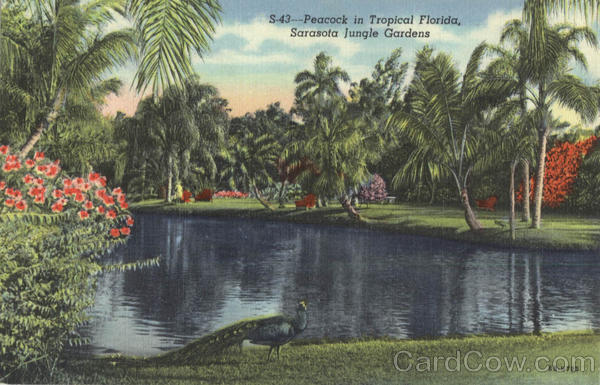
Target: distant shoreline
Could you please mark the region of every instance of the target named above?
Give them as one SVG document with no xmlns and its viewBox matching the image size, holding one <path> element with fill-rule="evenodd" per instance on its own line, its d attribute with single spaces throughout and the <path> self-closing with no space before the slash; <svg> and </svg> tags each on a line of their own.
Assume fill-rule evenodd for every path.
<svg viewBox="0 0 600 385">
<path fill-rule="evenodd" d="M 545 215 L 544 227 L 540 230 L 530 229 L 523 221 L 517 224 L 517 237 L 514 242 L 510 240 L 505 212 L 478 212 L 479 217 L 484 227 L 482 231 L 476 233 L 469 231 L 464 220 L 463 212 L 460 208 L 435 206 L 403 204 L 372 204 L 368 207 L 363 205 L 360 210 L 363 221 L 358 222 L 350 218 L 339 204 L 333 204 L 328 207 L 305 210 L 298 210 L 289 204 L 284 208 L 273 211 L 266 210 L 254 199 L 216 199 L 211 202 L 177 203 L 168 204 L 160 200 L 148 200 L 132 204 L 131 209 L 133 213 L 150 213 L 216 217 L 251 218 L 296 223 L 343 226 L 370 229 L 409 235 L 414 235 L 494 247 L 552 251 L 588 251 L 600 249 L 600 219 L 579 217 L 574 215 L 549 213 Z"/>
</svg>

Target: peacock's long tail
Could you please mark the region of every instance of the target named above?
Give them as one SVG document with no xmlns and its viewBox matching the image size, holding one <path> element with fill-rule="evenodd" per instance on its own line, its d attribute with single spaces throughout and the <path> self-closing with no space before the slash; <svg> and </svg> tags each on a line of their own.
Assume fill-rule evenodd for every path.
<svg viewBox="0 0 600 385">
<path fill-rule="evenodd" d="M 212 333 L 195 340 L 181 348 L 167 352 L 149 359 L 157 363 L 166 364 L 192 365 L 221 354 L 229 348 L 233 346 L 238 346 L 246 339 L 248 339 L 248 333 L 252 330 L 263 325 L 265 321 L 273 319 L 273 315 L 264 317 L 252 318 L 242 320 L 222 328 Z"/>
</svg>

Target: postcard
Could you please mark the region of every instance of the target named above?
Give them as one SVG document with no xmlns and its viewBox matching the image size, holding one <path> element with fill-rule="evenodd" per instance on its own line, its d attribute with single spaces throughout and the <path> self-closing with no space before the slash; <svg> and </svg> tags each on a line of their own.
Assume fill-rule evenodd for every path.
<svg viewBox="0 0 600 385">
<path fill-rule="evenodd" d="M 293 1 L 187 0 L 0 0 L 0 383 L 225 384 L 597 384 L 600 361 L 600 203 L 600 146 L 598 139 L 600 100 L 599 2 L 593 0 Z"/>
</svg>

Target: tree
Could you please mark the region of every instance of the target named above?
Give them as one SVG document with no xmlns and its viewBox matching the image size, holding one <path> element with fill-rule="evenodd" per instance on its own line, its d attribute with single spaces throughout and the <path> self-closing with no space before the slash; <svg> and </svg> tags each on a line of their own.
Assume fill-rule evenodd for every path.
<svg viewBox="0 0 600 385">
<path fill-rule="evenodd" d="M 432 57 L 432 50 L 426 47 L 417 53 L 417 60 L 414 77 L 405 98 L 406 109 L 397 111 L 392 114 L 388 123 L 395 126 L 414 146 L 411 155 L 411 162 L 423 162 L 428 159 L 440 168 L 444 168 L 453 177 L 465 214 L 465 220 L 471 230 L 478 230 L 482 228 L 470 205 L 468 190 L 469 177 L 478 159 L 477 149 L 478 139 L 476 132 L 481 113 L 491 106 L 505 99 L 508 94 L 507 87 L 496 79 L 481 79 L 479 72 L 481 59 L 485 51 L 485 45 L 481 44 L 472 53 L 461 82 L 458 72 L 448 55 L 442 52 Z"/>
<path fill-rule="evenodd" d="M 346 71 L 338 67 L 333 67 L 331 57 L 326 55 L 325 52 L 321 52 L 314 58 L 314 71 L 305 70 L 297 74 L 295 78 L 295 83 L 297 84 L 295 93 L 298 110 L 302 112 L 302 103 L 316 99 L 321 99 L 325 100 L 331 98 L 340 97 L 342 93 L 339 87 L 339 81 L 349 82 L 350 78 Z"/>
<path fill-rule="evenodd" d="M 340 197 L 343 204 L 347 199 L 348 190 L 357 187 L 369 178 L 368 163 L 377 157 L 381 150 L 382 144 L 381 136 L 367 125 L 362 116 L 352 113 L 343 99 L 329 99 L 322 104 L 321 113 L 315 113 L 305 121 L 303 128 L 304 132 L 300 139 L 291 144 L 292 152 L 299 153 L 304 158 L 309 159 L 312 167 L 306 168 L 300 175 L 298 180 L 305 188 L 320 197 Z"/>
<path fill-rule="evenodd" d="M 229 139 L 229 157 L 223 171 L 232 186 L 248 191 L 252 190 L 257 200 L 267 209 L 274 210 L 268 201 L 262 198 L 260 190 L 272 184 L 277 173 L 277 162 L 280 157 L 282 149 L 279 139 L 275 132 L 270 129 L 271 125 L 266 123 L 266 112 L 259 109 L 255 114 L 247 114 L 242 117 L 232 119 L 230 126 Z"/>
<path fill-rule="evenodd" d="M 27 35 L 19 35 L 5 28 L 6 23 L 1 23 L 0 40 L 0 57 L 6 57 L 11 71 L 16 71 L 20 62 L 29 63 L 36 77 L 31 95 L 36 101 L 37 112 L 42 113 L 30 138 L 21 149 L 20 156 L 24 157 L 36 143 L 46 129 L 54 123 L 66 99 L 68 93 L 85 91 L 91 83 L 100 79 L 106 71 L 136 57 L 138 44 L 141 58 L 136 76 L 136 89 L 140 91 L 151 85 L 155 95 L 161 90 L 172 84 L 183 85 L 183 80 L 192 74 L 190 54 L 194 51 L 201 55 L 207 48 L 221 9 L 217 0 L 102 0 L 84 3 L 79 0 L 66 0 L 49 2 L 41 0 L 31 1 L 22 0 L 17 5 L 28 9 L 24 14 L 29 23 Z M 115 13 L 127 14 L 131 19 L 133 27 L 102 34 L 102 27 L 113 21 Z"/>
<path fill-rule="evenodd" d="M 552 128 L 551 123 L 553 105 L 558 104 L 575 111 L 584 119 L 592 120 L 596 116 L 598 100 L 596 88 L 586 86 L 579 78 L 568 73 L 568 61 L 572 59 L 578 62 L 585 68 L 586 64 L 585 57 L 576 45 L 581 41 L 585 41 L 592 45 L 597 46 L 596 35 L 588 28 L 576 28 L 564 25 L 545 28 L 545 38 L 544 61 L 536 60 L 532 62 L 530 69 L 533 84 L 536 88 L 536 93 L 529 98 L 534 103 L 537 122 L 538 147 L 537 156 L 537 167 L 535 176 L 533 228 L 540 228 L 547 140 Z M 531 56 L 539 55 L 541 52 L 531 52 Z"/>
</svg>

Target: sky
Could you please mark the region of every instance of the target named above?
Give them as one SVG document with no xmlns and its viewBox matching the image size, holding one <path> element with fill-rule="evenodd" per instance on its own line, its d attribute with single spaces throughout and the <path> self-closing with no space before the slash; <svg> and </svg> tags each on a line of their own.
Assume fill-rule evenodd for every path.
<svg viewBox="0 0 600 385">
<path fill-rule="evenodd" d="M 402 48 L 402 61 L 413 63 L 415 52 L 427 44 L 438 50 L 450 52 L 460 69 L 464 68 L 472 50 L 481 42 L 496 43 L 505 22 L 521 16 L 523 0 L 314 0 L 292 1 L 264 0 L 220 0 L 223 9 L 222 22 L 217 28 L 210 50 L 202 58 L 195 56 L 192 63 L 202 82 L 216 86 L 222 96 L 228 100 L 232 116 L 237 116 L 263 108 L 278 100 L 286 110 L 292 105 L 295 85 L 294 78 L 299 71 L 312 68 L 314 57 L 323 50 L 333 58 L 333 62 L 347 71 L 354 82 L 369 76 L 378 60 L 389 56 L 393 49 Z M 104 109 L 105 114 L 112 115 L 118 110 L 133 116 L 139 97 L 131 86 L 136 66 L 132 63 L 115 71 L 125 84 L 118 96 L 110 96 Z M 429 31 L 429 38 L 384 37 L 388 25 L 370 24 L 370 15 L 378 17 L 414 17 L 414 24 L 388 26 L 397 31 Z M 587 74 L 581 68 L 575 68 L 576 72 L 583 75 L 589 83 L 600 77 L 600 53 L 584 45 L 583 50 L 588 56 L 590 63 Z M 292 37 L 291 28 L 302 30 L 338 30 L 339 37 Z M 318 18 L 347 16 L 348 25 L 303 23 L 307 15 Z M 460 25 L 419 24 L 421 15 L 428 15 L 432 18 L 455 17 Z M 359 31 L 372 29 L 380 34 L 377 38 L 343 38 L 346 28 Z M 290 23 L 269 23 L 271 15 L 290 15 Z M 561 111 L 565 118 L 577 122 L 575 115 Z M 354 16 L 363 17 L 364 24 L 353 24 Z M 583 20 L 573 20 L 581 24 Z"/>
</svg>

